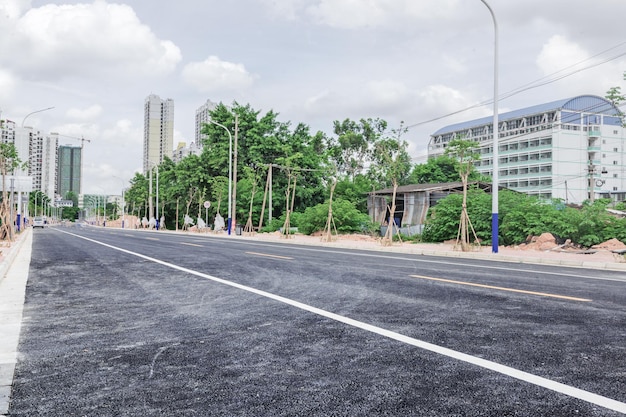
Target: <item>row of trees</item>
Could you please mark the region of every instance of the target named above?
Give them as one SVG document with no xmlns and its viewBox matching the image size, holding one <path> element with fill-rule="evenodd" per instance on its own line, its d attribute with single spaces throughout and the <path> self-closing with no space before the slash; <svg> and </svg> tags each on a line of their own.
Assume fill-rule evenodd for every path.
<svg viewBox="0 0 626 417">
<path fill-rule="evenodd" d="M 338 200 L 346 200 L 361 212 L 366 212 L 366 192 L 409 181 L 412 165 L 407 150 L 407 143 L 402 139 L 403 129 L 390 129 L 385 121 L 380 119 L 347 120 L 334 122 L 334 136 L 328 136 L 321 132 L 312 133 L 307 125 L 299 124 L 294 127 L 278 120 L 278 114 L 272 111 L 262 114 L 250 107 L 235 103 L 230 108 L 220 103 L 211 113 L 212 120 L 228 128 L 234 133 L 237 116 L 237 159 L 233 171 L 237 172 L 235 218 L 242 224 L 251 215 L 253 225 L 259 225 L 266 189 L 268 171 L 272 168 L 272 218 L 283 219 L 288 209 L 300 213 L 329 199 L 330 187 L 336 182 L 336 196 Z M 203 201 L 211 201 L 210 220 L 218 213 L 225 217 L 227 205 L 229 150 L 229 134 L 216 124 L 207 124 L 202 131 L 206 136 L 201 155 L 189 155 L 177 164 L 168 159 L 158 166 L 159 182 L 159 217 L 162 213 L 169 229 L 181 225 L 185 215 L 204 218 Z M 126 193 L 128 211 L 140 217 L 148 217 L 149 197 L 149 177 L 138 172 L 131 181 L 131 186 Z M 280 219 L 271 225 L 267 227 L 276 227 Z M 268 213 L 269 197 L 264 212 Z"/>
<path fill-rule="evenodd" d="M 234 103 L 231 108 L 220 103 L 210 114 L 213 121 L 228 128 L 237 139 L 236 165 L 233 169 L 237 175 L 234 219 L 242 225 L 249 217 L 255 226 L 260 225 L 261 213 L 268 213 L 266 189 L 268 170 L 272 170 L 272 200 L 273 223 L 263 222 L 264 230 L 275 230 L 285 225 L 285 217 L 290 213 L 288 223 L 306 233 L 322 230 L 327 225 L 330 193 L 333 187 L 333 213 L 340 232 L 375 230 L 367 215 L 367 193 L 382 188 L 395 188 L 404 184 L 462 181 L 467 184 L 479 180 L 491 182 L 491 178 L 481 178 L 471 163 L 475 157 L 473 143 L 460 140 L 443 156 L 429 160 L 423 164 L 412 164 L 403 135 L 407 132 L 402 126 L 392 130 L 382 119 L 371 119 L 335 121 L 332 135 L 312 131 L 303 123 L 295 126 L 278 120 L 278 114 L 272 111 L 265 113 Z M 206 218 L 202 202 L 209 200 L 212 204 L 208 214 L 210 224 L 218 212 L 224 217 L 227 211 L 229 135 L 220 125 L 208 124 L 202 129 L 206 137 L 201 155 L 191 155 L 176 164 L 167 158 L 159 167 L 159 216 L 164 215 L 166 228 L 182 227 L 184 216 Z M 598 243 L 609 234 L 626 241 L 626 224 L 593 216 L 605 213 L 599 208 L 609 203 L 601 200 L 583 210 L 573 211 L 559 202 L 549 203 L 515 193 L 501 193 L 500 212 L 500 239 L 504 244 L 521 243 L 529 234 L 547 232 L 585 244 Z M 475 238 L 483 243 L 489 243 L 491 230 L 490 196 L 470 187 L 464 201 L 462 196 L 451 196 L 433 209 L 422 238 L 431 242 L 457 238 L 461 224 L 465 243 Z M 148 217 L 149 185 L 146 175 L 136 173 L 126 196 L 127 211 L 140 217 Z M 582 231 L 589 221 L 612 225 L 603 234 Z M 578 213 L 585 213 L 584 221 L 579 221 Z"/>
</svg>

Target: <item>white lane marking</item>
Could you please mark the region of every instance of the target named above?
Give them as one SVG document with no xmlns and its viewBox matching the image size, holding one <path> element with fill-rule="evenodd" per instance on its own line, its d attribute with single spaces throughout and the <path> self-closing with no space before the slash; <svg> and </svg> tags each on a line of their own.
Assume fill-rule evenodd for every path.
<svg viewBox="0 0 626 417">
<path fill-rule="evenodd" d="M 262 253 L 254 252 L 243 252 L 254 256 L 266 257 L 279 259 L 286 260 L 292 260 L 295 258 L 290 257 L 275 255 Z"/>
<path fill-rule="evenodd" d="M 626 414 L 626 403 L 622 402 L 529 373 L 504 365 L 413 338 L 385 329 L 340 315 L 274 294 L 229 281 L 144 255 L 68 232 L 60 231 L 72 236 L 162 265 L 180 271 L 277 301 L 326 318 L 333 320 L 426 350 L 480 367 L 538 386 L 606 408 Z"/>
<path fill-rule="evenodd" d="M 471 282 L 446 279 L 426 276 L 418 275 L 410 275 L 408 276 L 420 279 L 454 284 L 458 285 L 469 286 L 508 292 L 512 292 L 543 297 L 562 299 L 571 301 L 590 302 L 593 300 L 589 299 L 585 299 L 577 297 L 542 292 L 505 287 L 483 284 Z"/>
</svg>

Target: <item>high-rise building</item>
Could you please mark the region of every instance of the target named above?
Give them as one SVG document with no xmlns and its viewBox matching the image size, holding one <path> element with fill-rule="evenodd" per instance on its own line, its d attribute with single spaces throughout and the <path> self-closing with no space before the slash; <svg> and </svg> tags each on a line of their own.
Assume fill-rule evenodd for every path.
<svg viewBox="0 0 626 417">
<path fill-rule="evenodd" d="M 158 95 L 150 95 L 145 99 L 144 112 L 144 134 L 143 167 L 144 173 L 147 173 L 151 167 L 158 165 L 163 161 L 165 157 L 171 158 L 173 150 L 174 107 L 174 101 L 171 99 L 162 100 Z"/>
<path fill-rule="evenodd" d="M 626 130 L 622 125 L 622 113 L 614 104 L 599 96 L 583 95 L 543 104 L 505 113 L 499 115 L 498 140 L 499 186 L 549 199 L 554 198 L 577 204 L 596 198 L 608 198 L 623 202 L 626 198 Z M 446 126 L 431 135 L 428 152 L 430 157 L 442 155 L 448 143 L 456 137 L 477 142 L 481 159 L 475 163 L 476 170 L 490 177 L 493 173 L 493 129 L 491 117 L 479 119 Z"/>
<path fill-rule="evenodd" d="M 77 195 L 81 194 L 82 148 L 78 146 L 63 145 L 58 147 L 57 191 L 61 198 L 65 198 L 66 194 L 70 191 L 74 192 Z"/>
<path fill-rule="evenodd" d="M 195 125 L 195 145 L 200 149 L 204 146 L 205 135 L 201 133 L 205 124 L 209 123 L 211 118 L 209 112 L 214 110 L 218 105 L 210 100 L 206 100 L 208 101 L 196 110 Z"/>
<path fill-rule="evenodd" d="M 58 135 L 54 134 L 44 135 L 37 131 L 31 131 L 29 143 L 29 156 L 28 175 L 32 177 L 33 185 L 33 189 L 41 191 L 48 196 L 51 200 L 55 201 L 56 186 L 57 164 Z"/>
</svg>

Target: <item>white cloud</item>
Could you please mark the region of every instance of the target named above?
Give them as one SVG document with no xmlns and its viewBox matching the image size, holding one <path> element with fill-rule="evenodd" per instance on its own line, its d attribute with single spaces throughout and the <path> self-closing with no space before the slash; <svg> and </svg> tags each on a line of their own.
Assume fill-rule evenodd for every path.
<svg viewBox="0 0 626 417">
<path fill-rule="evenodd" d="M 260 0 L 271 12 L 274 16 L 282 18 L 288 20 L 295 20 L 297 17 L 301 8 L 306 4 L 307 0 Z"/>
<path fill-rule="evenodd" d="M 471 101 L 472 95 L 445 85 L 437 84 L 428 86 L 420 91 L 418 100 L 421 113 L 424 117 L 433 118 L 440 117 L 473 107 L 476 103 Z M 453 123 L 457 120 L 469 120 L 491 114 L 488 107 L 478 107 L 478 108 L 462 112 L 454 116 L 445 119 L 440 125 L 444 125 Z"/>
<path fill-rule="evenodd" d="M 16 81 L 14 77 L 10 72 L 0 69 L 0 99 L 8 101 L 11 97 L 15 89 L 16 85 Z"/>
<path fill-rule="evenodd" d="M 544 74 L 550 74 L 557 71 L 575 64 L 588 58 L 588 53 L 577 44 L 560 35 L 553 35 L 543 47 L 536 60 L 537 64 Z"/>
<path fill-rule="evenodd" d="M 187 64 L 183 70 L 182 75 L 183 79 L 189 84 L 202 92 L 210 92 L 240 90 L 247 88 L 253 84 L 255 77 L 246 70 L 243 64 L 237 64 L 221 60 L 216 56 L 211 56 L 202 62 L 194 62 Z"/>
<path fill-rule="evenodd" d="M 370 98 L 369 100 L 376 103 L 380 106 L 398 107 L 404 105 L 410 96 L 410 92 L 406 85 L 400 81 L 390 80 L 384 80 L 370 81 L 367 86 L 367 94 Z"/>
<path fill-rule="evenodd" d="M 457 4 L 459 0 L 369 0 L 365 2 L 361 0 L 320 0 L 306 7 L 306 13 L 318 23 L 333 27 L 346 29 L 384 27 L 397 28 L 399 23 L 408 20 L 419 20 L 426 21 L 434 19 L 444 19 L 450 16 L 453 9 Z"/>
<path fill-rule="evenodd" d="M 71 76 L 85 77 L 96 74 L 121 74 L 127 75 L 162 74 L 172 72 L 181 59 L 180 49 L 170 41 L 158 39 L 148 26 L 141 23 L 132 8 L 126 5 L 108 3 L 104 0 L 95 0 L 92 4 L 60 5 L 50 4 L 29 10 L 21 17 L 5 20 L 0 28 L 11 36 L 3 36 L 0 42 L 3 51 L 0 62 L 19 71 L 30 78 L 61 78 Z"/>
<path fill-rule="evenodd" d="M 5 17 L 12 19 L 19 17 L 24 11 L 28 10 L 31 6 L 31 0 L 3 0 L 0 4 L 0 18 Z"/>
<path fill-rule="evenodd" d="M 69 118 L 81 120 L 93 120 L 97 118 L 97 117 L 101 115 L 103 108 L 99 105 L 93 105 L 89 107 L 84 109 L 73 108 L 68 110 L 66 114 Z"/>
</svg>

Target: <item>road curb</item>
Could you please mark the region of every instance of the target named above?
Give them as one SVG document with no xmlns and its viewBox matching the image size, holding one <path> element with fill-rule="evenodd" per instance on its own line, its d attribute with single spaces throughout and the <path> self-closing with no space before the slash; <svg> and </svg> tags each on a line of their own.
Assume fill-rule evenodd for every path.
<svg viewBox="0 0 626 417">
<path fill-rule="evenodd" d="M 7 255 L 0 263 L 0 282 L 2 282 L 6 276 L 8 271 L 23 245 L 26 240 L 27 240 L 28 234 L 32 233 L 32 228 L 27 228 L 20 234 L 20 238 L 14 242 L 9 248 Z"/>
</svg>

